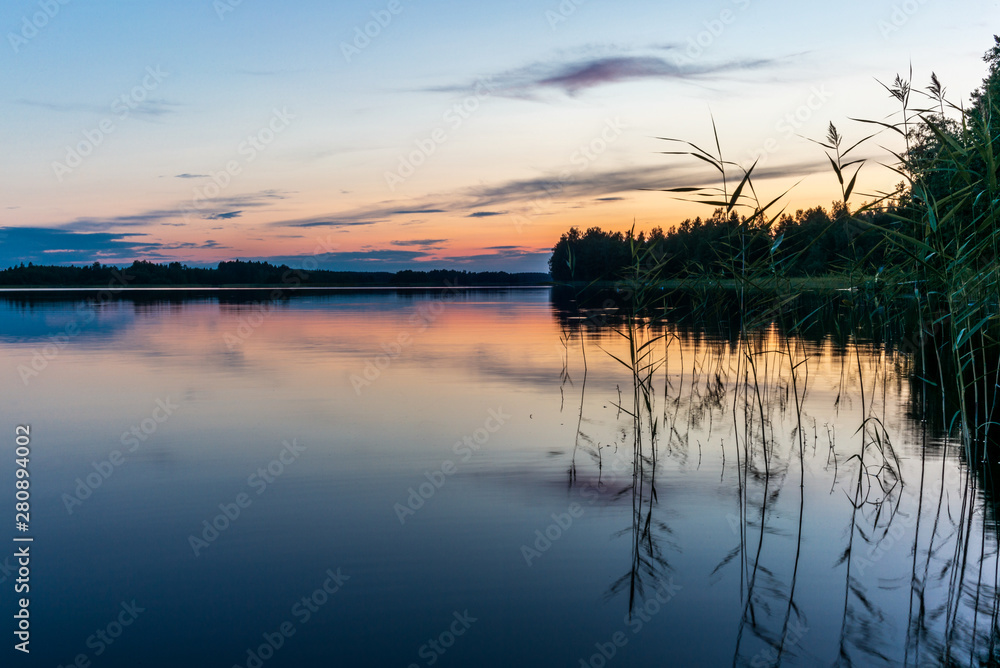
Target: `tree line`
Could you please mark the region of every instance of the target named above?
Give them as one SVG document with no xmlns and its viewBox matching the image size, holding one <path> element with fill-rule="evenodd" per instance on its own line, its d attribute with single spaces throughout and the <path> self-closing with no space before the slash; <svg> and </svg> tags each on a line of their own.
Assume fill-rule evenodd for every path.
<svg viewBox="0 0 1000 668">
<path fill-rule="evenodd" d="M 656 227 L 649 232 L 638 231 L 614 232 L 595 227 L 582 231 L 575 227 L 564 233 L 554 247 L 549 262 L 550 273 L 555 281 L 580 281 L 613 280 L 632 264 L 636 248 L 643 247 L 645 259 L 655 258 L 664 276 L 682 278 L 697 276 L 729 278 L 741 273 L 741 269 L 767 262 L 782 276 L 811 276 L 840 273 L 859 266 L 865 271 L 876 273 L 887 260 L 883 236 L 877 228 L 893 225 L 896 205 L 886 206 L 847 216 L 842 205 L 835 204 L 828 210 L 820 206 L 783 215 L 766 229 L 756 221 L 721 208 L 706 218 L 687 219 L 671 231 Z M 859 224 L 859 218 L 871 224 L 871 228 Z"/>
<path fill-rule="evenodd" d="M 265 261 L 223 261 L 213 268 L 192 267 L 178 262 L 160 264 L 136 259 L 131 265 L 121 267 L 97 262 L 83 266 L 70 266 L 23 264 L 0 271 L 0 287 L 105 287 L 112 284 L 116 286 L 211 287 L 242 286 L 292 287 L 303 285 L 318 287 L 331 286 L 442 286 L 446 285 L 485 286 L 533 285 L 549 281 L 549 275 L 541 273 L 474 272 L 453 270 L 374 272 L 293 269 L 285 264 L 274 265 Z"/>
</svg>

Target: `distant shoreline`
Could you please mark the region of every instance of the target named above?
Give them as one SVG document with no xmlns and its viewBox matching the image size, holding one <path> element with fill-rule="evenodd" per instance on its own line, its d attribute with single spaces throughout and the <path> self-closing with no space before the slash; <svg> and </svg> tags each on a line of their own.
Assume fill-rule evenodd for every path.
<svg viewBox="0 0 1000 668">
<path fill-rule="evenodd" d="M 373 285 L 303 286 L 273 285 L 201 286 L 146 286 L 124 287 L 80 286 L 32 286 L 0 287 L 0 294 L 29 293 L 96 293 L 107 292 L 117 295 L 129 293 L 170 292 L 268 292 L 273 291 L 294 292 L 353 291 L 437 291 L 454 290 L 452 291 L 511 289 L 537 289 L 554 287 L 552 283 L 541 283 L 531 285 L 515 284 L 453 285 L 449 286 L 435 285 Z"/>
</svg>

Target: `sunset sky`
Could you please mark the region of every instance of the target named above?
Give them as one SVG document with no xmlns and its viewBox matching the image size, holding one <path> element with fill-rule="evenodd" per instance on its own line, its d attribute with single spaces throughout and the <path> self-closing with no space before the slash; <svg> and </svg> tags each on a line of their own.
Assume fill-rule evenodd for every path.
<svg viewBox="0 0 1000 668">
<path fill-rule="evenodd" d="M 543 272 L 552 245 L 569 226 L 649 229 L 712 212 L 644 189 L 709 184 L 713 177 L 702 162 L 657 153 L 673 148 L 655 137 L 672 136 L 711 146 L 713 115 L 727 159 L 747 165 L 767 147 L 757 169 L 762 196 L 774 196 L 801 179 L 789 199 L 790 209 L 831 202 L 839 191 L 821 148 L 801 137 L 822 138 L 831 120 L 852 143 L 870 130 L 848 117 L 885 118 L 896 106 L 879 84 L 913 68 L 915 84 L 923 87 L 934 70 L 955 100 L 965 100 L 986 74 L 982 56 L 1000 30 L 1000 1 L 850 0 L 832 4 L 724 0 L 717 2 L 570 0 L 514 0 L 504 3 L 391 0 L 276 3 L 257 0 L 183 0 L 135 3 L 74 0 L 8 0 L 0 10 L 5 45 L 0 47 L 1 171 L 0 264 L 130 263 L 135 259 L 209 265 L 224 259 L 266 259 L 297 265 L 312 255 L 323 268 L 387 270 L 442 267 Z M 861 173 L 859 190 L 869 192 L 892 185 L 891 175 L 873 164 Z M 865 155 L 879 156 L 875 142 Z"/>
</svg>

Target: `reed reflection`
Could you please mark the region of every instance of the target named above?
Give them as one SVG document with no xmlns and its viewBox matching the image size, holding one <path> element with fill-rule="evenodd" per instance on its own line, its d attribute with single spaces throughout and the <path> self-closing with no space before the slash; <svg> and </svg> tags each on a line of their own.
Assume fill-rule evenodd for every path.
<svg viewBox="0 0 1000 668">
<path fill-rule="evenodd" d="M 614 291 L 578 292 L 554 289 L 552 306 L 565 340 L 580 339 L 568 352 L 593 340 L 628 370 L 631 397 L 620 403 L 632 442 L 632 484 L 620 491 L 633 499 L 632 558 L 627 574 L 610 585 L 609 597 L 628 591 L 628 611 L 641 602 L 650 582 L 670 574 L 671 551 L 690 547 L 658 540 L 671 534 L 656 478 L 665 465 L 682 466 L 712 450 L 722 458 L 722 478 L 735 484 L 730 522 L 737 544 L 718 558 L 712 576 L 737 569 L 740 606 L 733 631 L 733 666 L 829 661 L 839 665 L 986 665 L 997 660 L 998 594 L 997 524 L 992 492 L 993 467 L 979 450 L 950 434 L 941 408 L 950 405 L 942 390 L 913 371 L 928 361 L 902 339 L 908 323 L 858 304 L 864 295 L 814 295 L 784 302 L 763 295 L 666 293 L 637 311 L 634 290 L 621 285 Z M 817 606 L 817 591 L 829 592 L 838 581 L 841 598 Z M 859 312 L 875 315 L 850 321 L 847 314 Z M 823 551 L 811 546 L 822 535 Z"/>
</svg>

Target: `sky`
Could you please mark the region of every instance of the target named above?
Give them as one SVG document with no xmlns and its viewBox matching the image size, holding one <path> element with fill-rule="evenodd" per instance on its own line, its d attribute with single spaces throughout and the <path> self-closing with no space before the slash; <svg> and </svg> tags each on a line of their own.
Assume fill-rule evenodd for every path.
<svg viewBox="0 0 1000 668">
<path fill-rule="evenodd" d="M 505 3 L 405 0 L 263 2 L 259 0 L 175 0 L 163 3 L 68 0 L 7 0 L 0 9 L 0 179 L 0 264 L 130 264 L 135 259 L 206 266 L 228 259 L 250 259 L 335 269 L 395 271 L 403 268 L 544 271 L 551 247 L 569 227 L 664 229 L 711 210 L 662 191 L 667 188 L 717 185 L 710 166 L 693 158 L 663 153 L 678 148 L 664 136 L 714 148 L 713 120 L 725 158 L 754 171 L 759 196 L 766 201 L 785 191 L 788 210 L 832 203 L 841 191 L 819 145 L 832 121 L 850 144 L 872 132 L 856 118 L 889 119 L 898 107 L 880 84 L 912 70 L 915 89 L 937 74 L 954 102 L 967 101 L 986 73 L 983 55 L 1000 29 L 1000 0 L 847 0 L 834 4 L 723 0 L 710 2 L 578 0 L 509 0 Z M 879 135 L 858 151 L 869 160 L 859 178 L 856 198 L 890 188 L 897 179 L 882 166 L 893 138 Z"/>
</svg>

